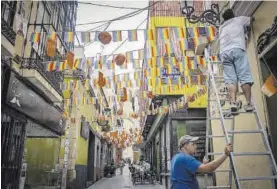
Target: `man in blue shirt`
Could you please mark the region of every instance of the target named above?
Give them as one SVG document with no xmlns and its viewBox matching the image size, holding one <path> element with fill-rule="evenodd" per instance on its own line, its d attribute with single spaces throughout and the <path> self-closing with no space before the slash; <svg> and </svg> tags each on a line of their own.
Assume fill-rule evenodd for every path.
<svg viewBox="0 0 277 189">
<path fill-rule="evenodd" d="M 225 153 L 211 162 L 208 163 L 207 160 L 203 163 L 200 162 L 193 157 L 196 151 L 196 144 L 193 143 L 199 139 L 199 137 L 193 137 L 189 135 L 184 135 L 179 141 L 179 148 L 180 152 L 174 156 L 171 162 L 171 189 L 199 189 L 198 182 L 196 176 L 196 172 L 203 173 L 207 173 L 212 172 L 220 166 L 227 158 L 232 150 L 232 146 L 228 144 L 225 148 Z"/>
</svg>

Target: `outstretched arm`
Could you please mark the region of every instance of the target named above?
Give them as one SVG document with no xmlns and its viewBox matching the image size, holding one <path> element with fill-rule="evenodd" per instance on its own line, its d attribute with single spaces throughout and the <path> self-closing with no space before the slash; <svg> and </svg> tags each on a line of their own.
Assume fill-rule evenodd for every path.
<svg viewBox="0 0 277 189">
<path fill-rule="evenodd" d="M 232 146 L 230 144 L 225 147 L 225 153 L 226 154 L 222 155 L 211 162 L 210 162 L 206 164 L 201 164 L 199 168 L 198 167 L 197 172 L 203 173 L 207 173 L 215 171 L 227 158 L 232 150 Z"/>
</svg>

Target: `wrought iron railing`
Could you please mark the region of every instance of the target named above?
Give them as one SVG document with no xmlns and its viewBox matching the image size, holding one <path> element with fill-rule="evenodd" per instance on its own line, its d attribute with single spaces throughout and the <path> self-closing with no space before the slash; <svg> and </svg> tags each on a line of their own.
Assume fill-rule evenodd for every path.
<svg viewBox="0 0 277 189">
<path fill-rule="evenodd" d="M 86 73 L 82 70 L 65 70 L 64 75 L 64 77 L 67 77 L 78 78 L 83 82 L 86 78 Z"/>
<path fill-rule="evenodd" d="M 41 58 L 24 58 L 17 56 L 15 57 L 15 61 L 19 62 L 22 69 L 33 69 L 39 72 L 48 82 L 60 95 L 62 95 L 62 91 L 60 87 L 60 83 L 62 82 L 64 77 L 62 72 L 57 72 L 53 71 L 53 72 L 46 71 L 44 66 L 42 62 L 43 62 Z"/>
<path fill-rule="evenodd" d="M 7 22 L 2 18 L 1 21 L 1 32 L 7 39 L 12 45 L 15 45 L 16 34 L 11 26 L 9 26 Z"/>
</svg>

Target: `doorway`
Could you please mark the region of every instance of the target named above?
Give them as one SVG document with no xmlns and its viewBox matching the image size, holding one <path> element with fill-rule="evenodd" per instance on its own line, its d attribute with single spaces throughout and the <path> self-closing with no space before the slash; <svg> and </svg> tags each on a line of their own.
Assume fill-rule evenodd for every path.
<svg viewBox="0 0 277 189">
<path fill-rule="evenodd" d="M 1 152 L 2 150 L 1 157 L 1 167 L 2 177 L 1 188 L 10 188 L 19 189 L 19 183 L 20 179 L 22 162 L 24 153 L 24 145 L 26 133 L 26 120 L 22 119 L 20 115 L 10 109 L 3 108 L 1 115 Z"/>
<path fill-rule="evenodd" d="M 95 147 L 95 136 L 90 130 L 89 137 L 88 152 L 88 156 L 87 173 L 87 180 L 90 181 L 94 182 L 94 173 L 95 175 L 94 169 L 95 171 L 94 167 Z"/>
<path fill-rule="evenodd" d="M 269 135 L 268 137 L 270 142 L 271 148 L 273 152 L 274 158 L 275 156 L 275 161 L 277 161 L 277 116 L 276 118 L 277 112 L 277 105 L 276 107 L 277 101 L 277 94 L 272 95 L 274 96 L 269 97 L 265 96 L 265 98 L 267 109 L 268 119 L 269 125 L 267 128 Z M 260 59 L 261 63 L 261 69 L 263 82 L 265 82 L 270 75 L 272 74 L 277 81 L 277 63 L 276 65 L 277 57 L 277 45 L 276 45 L 270 50 Z"/>
</svg>

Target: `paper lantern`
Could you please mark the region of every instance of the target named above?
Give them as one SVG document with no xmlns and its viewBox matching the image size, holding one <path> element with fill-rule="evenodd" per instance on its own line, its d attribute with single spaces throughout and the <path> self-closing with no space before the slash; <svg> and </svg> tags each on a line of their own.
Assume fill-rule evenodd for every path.
<svg viewBox="0 0 277 189">
<path fill-rule="evenodd" d="M 148 91 L 147 93 L 147 97 L 151 99 L 153 98 L 153 94 L 152 91 Z"/>
<path fill-rule="evenodd" d="M 46 52 L 49 57 L 54 57 L 56 54 L 56 43 L 53 39 L 49 38 L 48 37 L 47 44 Z"/>
<path fill-rule="evenodd" d="M 73 53 L 69 51 L 67 53 L 67 63 L 69 66 L 71 70 L 73 68 L 74 60 L 74 53 Z"/>
<path fill-rule="evenodd" d="M 115 61 L 117 66 L 121 66 L 125 61 L 126 60 L 126 56 L 123 54 L 119 54 L 115 57 Z"/>
<path fill-rule="evenodd" d="M 132 118 L 137 119 L 138 118 L 138 114 L 136 113 L 132 113 L 131 116 Z"/>
<path fill-rule="evenodd" d="M 109 32 L 103 31 L 104 32 L 100 32 L 98 36 L 98 38 L 101 43 L 105 45 L 110 43 L 112 38 Z"/>
<path fill-rule="evenodd" d="M 102 72 L 99 72 L 98 80 L 98 84 L 100 87 L 104 87 L 106 84 L 106 78 L 105 80 L 104 76 Z"/>
</svg>

